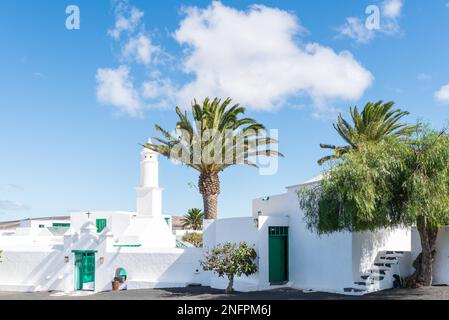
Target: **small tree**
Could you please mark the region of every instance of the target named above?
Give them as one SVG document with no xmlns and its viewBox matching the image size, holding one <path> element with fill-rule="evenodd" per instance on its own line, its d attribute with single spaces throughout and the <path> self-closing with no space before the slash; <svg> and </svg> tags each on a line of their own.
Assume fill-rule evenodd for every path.
<svg viewBox="0 0 449 320">
<path fill-rule="evenodd" d="M 196 247 L 202 247 L 203 243 L 203 236 L 201 233 L 193 232 L 188 232 L 183 235 L 182 240 L 189 243 L 193 244 Z"/>
<path fill-rule="evenodd" d="M 205 253 L 204 259 L 200 262 L 204 271 L 212 271 L 218 274 L 219 277 L 223 277 L 226 275 L 228 279 L 228 285 L 226 289 L 226 293 L 231 293 L 233 290 L 234 277 L 244 275 L 249 276 L 257 272 L 258 268 L 255 262 L 257 255 L 253 246 L 251 246 L 245 242 L 239 244 L 227 242 L 227 243 L 218 245 Z"/>
<path fill-rule="evenodd" d="M 194 230 L 201 230 L 203 224 L 204 214 L 202 210 L 198 208 L 193 208 L 188 210 L 187 214 L 181 219 L 183 229 L 184 228 L 190 228 Z"/>
</svg>

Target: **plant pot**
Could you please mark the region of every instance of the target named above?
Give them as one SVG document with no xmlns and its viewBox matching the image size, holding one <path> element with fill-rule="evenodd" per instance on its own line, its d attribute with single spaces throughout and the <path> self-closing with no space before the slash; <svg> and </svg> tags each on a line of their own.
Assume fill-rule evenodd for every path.
<svg viewBox="0 0 449 320">
<path fill-rule="evenodd" d="M 116 280 L 112 281 L 112 289 L 113 291 L 117 291 L 119 290 L 120 282 Z"/>
</svg>

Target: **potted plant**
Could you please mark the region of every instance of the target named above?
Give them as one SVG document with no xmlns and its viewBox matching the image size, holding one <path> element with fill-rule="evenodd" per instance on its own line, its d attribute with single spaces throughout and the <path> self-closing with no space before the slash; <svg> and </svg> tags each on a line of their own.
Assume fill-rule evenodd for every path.
<svg viewBox="0 0 449 320">
<path fill-rule="evenodd" d="M 114 291 L 118 291 L 120 286 L 120 282 L 118 278 L 116 276 L 112 282 L 112 290 Z"/>
</svg>

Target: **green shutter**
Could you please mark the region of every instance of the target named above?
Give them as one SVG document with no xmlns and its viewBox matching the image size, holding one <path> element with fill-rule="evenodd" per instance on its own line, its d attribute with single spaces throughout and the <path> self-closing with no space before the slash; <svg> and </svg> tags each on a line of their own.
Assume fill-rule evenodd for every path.
<svg viewBox="0 0 449 320">
<path fill-rule="evenodd" d="M 96 219 L 96 225 L 98 234 L 99 233 L 106 227 L 107 223 L 107 219 Z"/>
</svg>

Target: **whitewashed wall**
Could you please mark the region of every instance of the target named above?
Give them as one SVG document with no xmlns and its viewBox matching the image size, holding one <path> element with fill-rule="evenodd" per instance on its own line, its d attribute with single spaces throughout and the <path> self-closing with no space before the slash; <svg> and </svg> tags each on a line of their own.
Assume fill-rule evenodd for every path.
<svg viewBox="0 0 449 320">
<path fill-rule="evenodd" d="M 4 247 L 0 267 L 0 291 L 20 291 L 24 292 L 28 291 L 51 290 L 63 290 L 64 286 L 64 279 L 69 271 L 66 267 L 63 257 L 63 247 L 61 246 L 54 248 L 47 246 L 36 246 L 33 248 L 29 246 L 27 249 L 19 250 L 15 247 L 14 251 Z"/>
<path fill-rule="evenodd" d="M 99 256 L 97 259 L 96 282 L 96 290 L 101 291 L 110 290 L 112 281 L 118 268 L 124 268 L 127 272 L 128 277 L 127 282 L 129 289 L 155 288 L 161 288 L 182 287 L 191 284 L 203 284 L 205 280 L 199 262 L 202 256 L 202 250 L 197 248 L 192 248 L 180 249 L 176 248 L 170 249 L 165 248 L 158 250 L 153 249 L 147 250 L 136 248 L 123 248 L 114 252 L 107 252 L 104 258 L 104 262 L 99 264 Z"/>
<path fill-rule="evenodd" d="M 44 244 L 25 245 L 17 244 L 9 247 L 4 244 L 0 244 L 0 250 L 3 250 L 0 266 L 0 291 L 40 291 L 57 290 L 69 292 L 74 291 L 74 257 L 73 250 L 96 250 L 95 261 L 96 266 L 95 281 L 95 291 L 111 290 L 111 283 L 118 268 L 125 268 L 128 275 L 128 288 L 181 287 L 193 283 L 205 284 L 205 274 L 201 270 L 199 262 L 202 257 L 202 250 L 197 248 L 188 248 L 184 249 L 174 248 L 121 248 L 113 247 L 112 238 L 90 234 L 76 234 L 72 236 L 64 236 L 65 244 L 56 245 Z M 68 261 L 64 258 L 68 256 Z"/>
<path fill-rule="evenodd" d="M 352 238 L 352 245 L 353 263 L 352 268 L 354 281 L 360 279 L 360 274 L 372 268 L 374 262 L 379 251 L 411 251 L 411 230 L 403 228 L 396 228 L 398 229 L 387 230 L 387 229 L 374 232 L 353 233 Z M 401 259 L 400 265 L 395 267 L 394 272 L 399 274 L 402 278 L 410 274 L 409 270 L 410 263 L 410 259 Z"/>
<path fill-rule="evenodd" d="M 291 286 L 296 288 L 328 291 L 333 292 L 341 292 L 343 288 L 352 284 L 352 241 L 351 234 L 347 233 L 338 233 L 320 236 L 306 228 L 303 214 L 299 207 L 298 199 L 295 188 L 290 188 L 288 192 L 280 195 L 270 196 L 268 200 L 257 199 L 253 200 L 253 215 L 261 214 L 264 215 L 283 217 L 287 218 L 287 224 L 289 227 L 289 278 L 292 283 Z"/>
<path fill-rule="evenodd" d="M 212 220 L 205 220 L 203 232 L 203 245 L 205 250 L 208 250 L 219 244 L 222 244 L 228 242 L 235 243 L 246 242 L 251 245 L 254 245 L 256 251 L 260 256 L 259 241 L 259 236 L 258 229 L 252 217 L 246 218 L 235 218 Z M 258 274 L 248 277 L 244 276 L 235 279 L 234 288 L 239 291 L 253 291 L 258 290 L 259 275 Z M 211 272 L 205 272 L 206 275 L 204 284 L 219 289 L 225 289 L 227 285 L 227 278 L 220 278 Z"/>
</svg>

